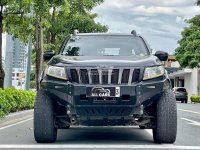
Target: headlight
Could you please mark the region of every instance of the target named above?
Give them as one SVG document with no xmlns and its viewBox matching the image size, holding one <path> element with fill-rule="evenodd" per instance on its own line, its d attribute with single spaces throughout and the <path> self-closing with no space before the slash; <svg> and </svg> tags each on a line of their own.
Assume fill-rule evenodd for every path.
<svg viewBox="0 0 200 150">
<path fill-rule="evenodd" d="M 46 73 L 49 77 L 50 76 L 57 78 L 67 80 L 67 75 L 66 77 L 65 69 L 63 67 L 49 66 L 48 65 Z"/>
<path fill-rule="evenodd" d="M 164 69 L 165 71 L 164 66 L 154 66 L 156 67 L 151 67 L 145 68 L 145 70 L 143 80 L 146 80 L 158 77 L 162 76 L 164 73 Z"/>
</svg>

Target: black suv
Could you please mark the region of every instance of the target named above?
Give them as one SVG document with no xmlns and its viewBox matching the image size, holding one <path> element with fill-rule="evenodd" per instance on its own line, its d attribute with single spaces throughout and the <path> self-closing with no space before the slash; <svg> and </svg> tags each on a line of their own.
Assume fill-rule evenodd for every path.
<svg viewBox="0 0 200 150">
<path fill-rule="evenodd" d="M 59 54 L 53 57 L 53 51 L 47 51 L 44 55 L 44 59 L 51 59 L 48 63 L 41 77 L 41 89 L 37 93 L 34 112 L 34 132 L 35 140 L 40 143 L 46 142 L 52 142 L 56 141 L 57 133 L 57 129 L 68 129 L 71 125 L 76 126 L 80 125 L 89 126 L 138 126 L 142 129 L 153 129 L 153 134 L 154 142 L 159 143 L 172 143 L 176 140 L 177 126 L 177 116 L 176 101 L 172 91 L 169 77 L 161 61 L 166 61 L 168 57 L 167 53 L 159 51 L 153 55 L 149 46 L 143 38 L 134 31 L 129 34 L 88 33 L 86 34 L 79 34 L 77 30 L 75 33 L 64 40 L 59 50 Z"/>
</svg>

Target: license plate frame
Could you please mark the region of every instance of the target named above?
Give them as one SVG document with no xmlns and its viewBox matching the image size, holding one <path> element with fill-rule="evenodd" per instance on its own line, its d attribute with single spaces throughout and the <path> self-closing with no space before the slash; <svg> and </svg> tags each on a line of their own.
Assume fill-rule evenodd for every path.
<svg viewBox="0 0 200 150">
<path fill-rule="evenodd" d="M 86 90 L 86 96 L 89 97 L 100 97 L 104 98 L 115 97 L 120 97 L 120 87 L 105 87 L 99 86 L 97 87 L 87 87 Z"/>
</svg>

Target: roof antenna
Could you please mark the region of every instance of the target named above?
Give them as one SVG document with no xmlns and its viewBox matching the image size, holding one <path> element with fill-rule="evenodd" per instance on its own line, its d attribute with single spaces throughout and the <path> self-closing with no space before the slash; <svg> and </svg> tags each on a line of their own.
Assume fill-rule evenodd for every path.
<svg viewBox="0 0 200 150">
<path fill-rule="evenodd" d="M 131 33 L 132 35 L 137 36 L 137 32 L 134 30 L 132 30 Z"/>
</svg>

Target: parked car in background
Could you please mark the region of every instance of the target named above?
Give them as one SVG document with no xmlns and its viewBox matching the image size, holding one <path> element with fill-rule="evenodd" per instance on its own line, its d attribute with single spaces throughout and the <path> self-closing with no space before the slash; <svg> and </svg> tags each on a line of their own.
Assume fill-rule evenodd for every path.
<svg viewBox="0 0 200 150">
<path fill-rule="evenodd" d="M 177 101 L 181 101 L 183 103 L 187 103 L 188 101 L 188 93 L 186 89 L 187 88 L 181 87 L 176 87 L 172 89 L 174 90 L 173 91 L 175 95 L 175 97 Z"/>
</svg>

